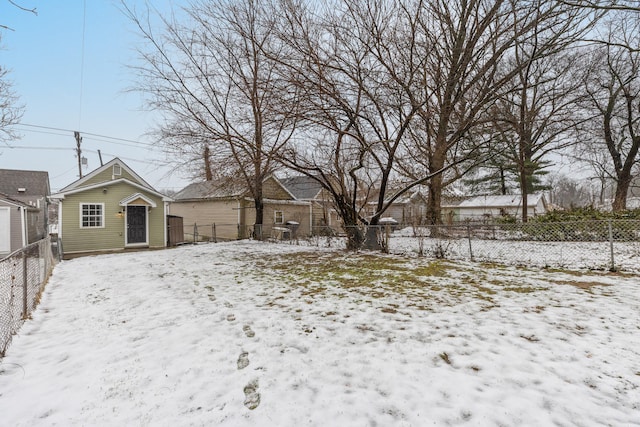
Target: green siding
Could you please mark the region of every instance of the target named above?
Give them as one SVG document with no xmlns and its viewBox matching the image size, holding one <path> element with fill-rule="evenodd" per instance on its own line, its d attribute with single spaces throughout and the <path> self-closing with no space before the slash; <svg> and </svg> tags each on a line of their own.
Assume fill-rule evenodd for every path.
<svg viewBox="0 0 640 427">
<path fill-rule="evenodd" d="M 67 253 L 125 249 L 125 218 L 118 215 L 121 208 L 119 201 L 135 193 L 140 193 L 153 200 L 158 206 L 149 210 L 149 247 L 164 247 L 164 204 L 161 198 L 141 190 L 126 183 L 121 183 L 105 187 L 107 191 L 103 193 L 103 188 L 97 188 L 65 196 L 62 202 L 62 219 L 61 217 L 63 250 Z M 80 207 L 81 203 L 104 203 L 104 228 L 80 228 Z"/>
<path fill-rule="evenodd" d="M 121 169 L 121 175 L 117 176 L 113 176 L 113 167 L 109 167 L 104 171 L 82 183 L 82 186 L 89 186 L 100 183 L 124 178 L 130 181 L 137 183 L 141 185 L 145 185 L 145 183 L 141 182 L 136 178 L 132 175 L 127 172 L 122 166 Z"/>
</svg>

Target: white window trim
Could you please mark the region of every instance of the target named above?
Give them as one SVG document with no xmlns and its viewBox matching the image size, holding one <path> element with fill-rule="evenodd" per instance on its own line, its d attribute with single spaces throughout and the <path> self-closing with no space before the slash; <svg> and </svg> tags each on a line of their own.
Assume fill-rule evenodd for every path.
<svg viewBox="0 0 640 427">
<path fill-rule="evenodd" d="M 81 202 L 79 205 L 79 229 L 96 229 L 105 228 L 105 203 L 85 202 Z M 101 205 L 101 226 L 83 226 L 83 205 Z"/>
<path fill-rule="evenodd" d="M 277 224 L 284 224 L 285 222 L 284 211 L 280 210 L 275 210 L 274 213 L 274 223 Z M 279 223 L 278 220 L 278 213 L 282 214 L 281 215 L 282 220 Z"/>
<path fill-rule="evenodd" d="M 114 176 L 121 176 L 122 174 L 122 167 L 118 164 L 114 164 L 113 167 L 112 171 Z"/>
</svg>

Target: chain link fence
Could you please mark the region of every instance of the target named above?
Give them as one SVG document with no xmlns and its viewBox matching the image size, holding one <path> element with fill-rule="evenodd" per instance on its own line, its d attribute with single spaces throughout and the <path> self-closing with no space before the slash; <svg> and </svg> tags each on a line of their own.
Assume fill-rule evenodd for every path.
<svg viewBox="0 0 640 427">
<path fill-rule="evenodd" d="M 380 227 L 376 234 L 385 248 L 392 253 L 405 253 L 412 252 L 420 255 L 446 259 L 466 260 L 528 266 L 584 269 L 640 271 L 640 220 L 605 220 L 603 221 L 587 221 L 544 223 L 464 224 L 444 226 L 410 227 L 394 231 L 388 227 Z"/>
<path fill-rule="evenodd" d="M 52 271 L 55 261 L 52 251 L 51 239 L 48 237 L 11 254 L 0 261 L 0 357 L 4 356 L 13 336 L 36 307 L 45 284 Z"/>
<path fill-rule="evenodd" d="M 387 252 L 406 255 L 410 254 L 443 259 L 494 262 L 503 264 L 576 269 L 618 270 L 640 272 L 640 220 L 602 220 L 598 221 L 503 223 L 480 223 L 468 222 L 451 225 L 419 226 L 386 225 L 359 229 L 359 233 L 367 239 L 375 239 Z M 311 236 L 298 234 L 295 225 L 288 224 L 278 225 L 247 226 L 235 224 L 184 224 L 184 239 L 186 243 L 201 242 L 216 242 L 252 238 L 258 240 L 283 241 L 291 243 L 305 243 L 317 246 L 344 247 L 346 232 L 328 227 L 313 227 Z"/>
<path fill-rule="evenodd" d="M 219 242 L 246 239 L 252 238 L 258 240 L 284 240 L 289 241 L 298 239 L 298 223 L 290 223 L 285 224 L 267 225 L 247 225 L 218 223 L 208 224 L 183 224 L 183 243 Z"/>
</svg>

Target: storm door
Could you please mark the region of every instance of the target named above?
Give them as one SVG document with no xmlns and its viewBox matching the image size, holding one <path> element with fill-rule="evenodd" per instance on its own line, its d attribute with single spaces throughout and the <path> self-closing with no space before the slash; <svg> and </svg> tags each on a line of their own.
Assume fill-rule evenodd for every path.
<svg viewBox="0 0 640 427">
<path fill-rule="evenodd" d="M 146 206 L 132 206 L 130 205 L 126 207 L 127 217 L 127 244 L 147 243 Z"/>
</svg>

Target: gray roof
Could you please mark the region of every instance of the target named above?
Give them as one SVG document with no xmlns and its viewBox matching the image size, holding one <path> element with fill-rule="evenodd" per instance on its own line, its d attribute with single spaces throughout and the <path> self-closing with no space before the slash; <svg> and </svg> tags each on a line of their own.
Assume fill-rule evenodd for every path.
<svg viewBox="0 0 640 427">
<path fill-rule="evenodd" d="M 243 196 L 247 191 L 246 187 L 238 182 L 210 181 L 204 181 L 190 184 L 175 195 L 173 199 L 177 201 L 181 200 L 202 199 L 237 198 Z"/>
<path fill-rule="evenodd" d="M 311 200 L 316 198 L 322 189 L 322 186 L 313 178 L 306 176 L 297 176 L 293 177 L 280 179 L 280 181 L 295 198 L 299 200 Z"/>
<path fill-rule="evenodd" d="M 11 197 L 4 194 L 0 193 L 0 201 L 4 201 L 17 206 L 24 207 L 32 208 L 33 207 L 19 200 L 12 198 Z"/>
<path fill-rule="evenodd" d="M 23 197 L 41 197 L 50 195 L 49 177 L 47 171 L 34 171 L 20 170 L 0 169 L 0 193 L 14 197 L 18 196 Z M 24 189 L 24 191 L 19 191 L 19 189 Z"/>
</svg>

